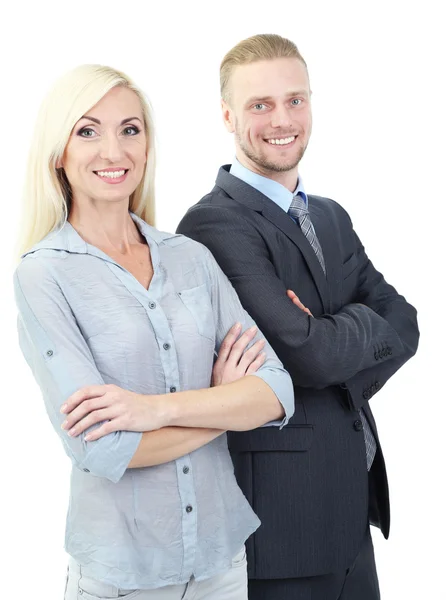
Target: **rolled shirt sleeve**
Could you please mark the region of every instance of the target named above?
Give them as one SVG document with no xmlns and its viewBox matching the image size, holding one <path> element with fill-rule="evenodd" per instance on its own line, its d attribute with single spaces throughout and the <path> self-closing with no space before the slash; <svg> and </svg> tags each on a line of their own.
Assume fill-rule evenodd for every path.
<svg viewBox="0 0 446 600">
<path fill-rule="evenodd" d="M 205 253 L 211 285 L 211 296 L 216 328 L 216 351 L 218 352 L 222 342 L 231 327 L 237 322 L 242 323 L 242 332 L 256 323 L 243 308 L 236 292 L 231 283 L 219 266 L 208 249 L 203 246 Z M 250 345 L 250 346 L 260 339 L 265 339 L 265 347 L 266 359 L 263 365 L 253 375 L 260 378 L 268 384 L 285 410 L 283 419 L 267 423 L 263 426 L 277 426 L 281 428 L 286 425 L 294 413 L 294 391 L 292 381 L 290 376 L 272 348 L 259 330 Z"/>
<path fill-rule="evenodd" d="M 107 478 L 115 483 L 122 477 L 141 440 L 142 433 L 121 431 L 111 433 L 95 441 L 86 442 L 84 437 L 87 433 L 101 424 L 96 424 L 77 437 L 71 437 L 60 427 L 66 417 L 60 411 L 61 406 L 71 395 L 82 387 L 107 383 L 98 371 L 87 343 L 83 336 L 67 301 L 55 279 L 51 274 L 51 267 L 38 259 L 30 256 L 24 259 L 14 274 L 14 288 L 18 314 L 19 345 L 41 390 L 48 415 L 55 430 L 61 439 L 66 452 L 74 466 L 95 476 Z"/>
</svg>

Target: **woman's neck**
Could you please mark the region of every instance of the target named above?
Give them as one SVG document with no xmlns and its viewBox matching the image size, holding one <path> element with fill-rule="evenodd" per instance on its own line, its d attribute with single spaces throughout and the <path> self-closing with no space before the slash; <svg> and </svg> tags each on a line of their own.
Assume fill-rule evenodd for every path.
<svg viewBox="0 0 446 600">
<path fill-rule="evenodd" d="M 105 202 L 100 205 L 96 204 L 79 204 L 75 200 L 72 204 L 68 220 L 86 242 L 103 250 L 113 250 L 122 254 L 131 254 L 131 247 L 145 241 L 130 215 L 127 202 L 113 204 Z"/>
</svg>

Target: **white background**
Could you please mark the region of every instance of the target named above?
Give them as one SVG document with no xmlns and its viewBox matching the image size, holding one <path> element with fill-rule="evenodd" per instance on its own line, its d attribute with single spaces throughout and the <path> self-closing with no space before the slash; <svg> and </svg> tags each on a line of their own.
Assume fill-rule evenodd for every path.
<svg viewBox="0 0 446 600">
<path fill-rule="evenodd" d="M 313 91 L 314 130 L 301 170 L 307 192 L 334 197 L 350 212 L 354 225 L 375 265 L 419 311 L 421 339 L 418 355 L 396 375 L 372 401 L 387 462 L 392 498 L 392 528 L 389 542 L 373 532 L 383 599 L 446 599 L 444 580 L 445 551 L 444 434 L 446 417 L 444 375 L 444 247 L 443 243 L 444 163 L 445 46 L 441 2 L 314 2 L 165 2 L 41 2 L 33 4 L 16 2 L 2 9 L 0 93 L 2 125 L 0 143 L 2 174 L 0 255 L 1 281 L 1 452 L 1 533 L 2 560 L 1 597 L 62 599 L 66 564 L 63 542 L 70 465 L 44 411 L 40 393 L 17 347 L 11 280 L 18 213 L 28 145 L 39 103 L 55 78 L 82 62 L 104 63 L 126 71 L 148 93 L 154 107 L 158 141 L 157 204 L 158 228 L 173 231 L 187 208 L 212 188 L 219 165 L 232 161 L 232 139 L 222 125 L 219 109 L 218 70 L 221 57 L 238 41 L 255 33 L 275 32 L 294 40 L 308 63 Z"/>
</svg>

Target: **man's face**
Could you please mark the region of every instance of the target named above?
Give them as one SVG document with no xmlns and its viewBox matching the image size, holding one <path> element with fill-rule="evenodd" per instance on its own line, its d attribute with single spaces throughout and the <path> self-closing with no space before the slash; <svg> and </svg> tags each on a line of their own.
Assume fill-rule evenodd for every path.
<svg viewBox="0 0 446 600">
<path fill-rule="evenodd" d="M 293 170 L 297 166 L 305 151 L 310 137 L 312 121 L 308 73 L 304 64 L 297 58 L 270 59 L 239 66 L 234 69 L 229 82 L 229 103 L 222 101 L 224 121 L 228 130 L 235 133 L 237 156 L 245 166 L 263 175 L 268 176 Z"/>
</svg>

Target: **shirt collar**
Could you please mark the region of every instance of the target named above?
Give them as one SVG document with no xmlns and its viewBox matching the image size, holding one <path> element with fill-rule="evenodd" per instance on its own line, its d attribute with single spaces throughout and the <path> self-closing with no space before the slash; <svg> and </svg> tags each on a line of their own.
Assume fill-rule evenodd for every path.
<svg viewBox="0 0 446 600">
<path fill-rule="evenodd" d="M 308 198 L 305 192 L 303 184 L 302 177 L 299 176 L 298 184 L 294 192 L 291 192 L 281 184 L 273 180 L 255 173 L 245 167 L 235 158 L 230 169 L 230 174 L 240 179 L 253 187 L 266 196 L 286 212 L 290 209 L 292 198 L 299 193 L 307 205 L 308 203 Z"/>
<path fill-rule="evenodd" d="M 65 251 L 70 253 L 85 254 L 103 253 L 89 244 L 87 244 L 71 224 L 67 221 L 58 229 L 51 232 L 41 241 L 36 244 L 29 250 L 20 257 L 22 258 L 41 249 L 48 249 Z M 162 232 L 149 225 L 135 214 L 130 211 L 130 215 L 140 231 L 147 241 L 150 247 L 151 243 L 158 245 L 165 240 L 175 236 L 176 235 Z"/>
</svg>

